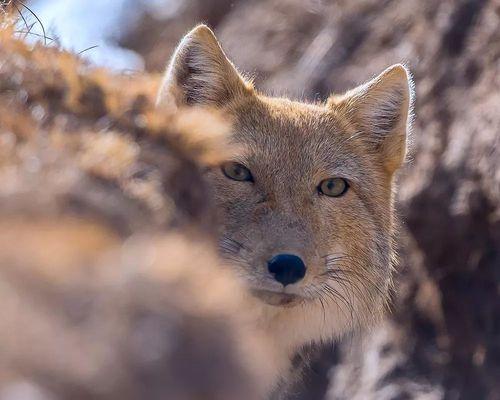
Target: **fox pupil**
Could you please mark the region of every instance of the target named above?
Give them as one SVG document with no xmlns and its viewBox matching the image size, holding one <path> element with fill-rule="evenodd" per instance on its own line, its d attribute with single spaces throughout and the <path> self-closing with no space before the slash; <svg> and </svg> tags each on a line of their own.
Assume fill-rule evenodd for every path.
<svg viewBox="0 0 500 400">
<path fill-rule="evenodd" d="M 346 192 L 349 187 L 346 180 L 342 178 L 331 178 L 325 180 L 321 182 L 318 189 L 320 193 L 324 194 L 330 197 L 337 197 L 341 196 Z"/>
<path fill-rule="evenodd" d="M 252 175 L 248 169 L 241 164 L 234 162 L 228 162 L 222 166 L 222 171 L 226 177 L 233 180 L 242 181 L 252 181 L 253 179 Z"/>
</svg>

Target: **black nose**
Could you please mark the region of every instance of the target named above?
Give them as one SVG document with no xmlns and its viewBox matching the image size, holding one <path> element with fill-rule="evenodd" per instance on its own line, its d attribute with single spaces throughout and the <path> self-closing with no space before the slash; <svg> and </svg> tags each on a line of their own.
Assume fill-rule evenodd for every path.
<svg viewBox="0 0 500 400">
<path fill-rule="evenodd" d="M 300 257 L 290 254 L 279 254 L 272 258 L 268 263 L 268 269 L 271 274 L 273 274 L 276 280 L 285 286 L 299 281 L 305 276 L 306 266 Z"/>
</svg>

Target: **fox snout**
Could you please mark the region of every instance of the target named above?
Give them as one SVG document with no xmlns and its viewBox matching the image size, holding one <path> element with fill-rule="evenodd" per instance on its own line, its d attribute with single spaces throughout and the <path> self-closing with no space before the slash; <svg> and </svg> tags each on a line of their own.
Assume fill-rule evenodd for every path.
<svg viewBox="0 0 500 400">
<path fill-rule="evenodd" d="M 275 280 L 282 284 L 284 286 L 298 282 L 305 276 L 306 270 L 306 265 L 300 257 L 292 254 L 278 254 L 269 260 L 267 264 L 269 272 L 274 276 Z"/>
</svg>

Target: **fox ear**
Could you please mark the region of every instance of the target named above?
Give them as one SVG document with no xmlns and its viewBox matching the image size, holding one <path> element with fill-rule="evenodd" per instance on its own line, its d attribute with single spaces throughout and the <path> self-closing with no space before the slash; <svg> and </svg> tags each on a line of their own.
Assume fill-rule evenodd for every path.
<svg viewBox="0 0 500 400">
<path fill-rule="evenodd" d="M 204 25 L 199 25 L 189 32 L 182 40 L 175 51 L 168 65 L 162 85 L 159 92 L 157 101 L 159 105 L 173 105 L 177 107 L 195 105 L 207 105 L 219 107 L 240 96 L 245 96 L 252 92 L 252 86 L 243 79 L 234 66 L 227 58 L 211 29 Z"/>
<path fill-rule="evenodd" d="M 329 100 L 329 104 L 352 121 L 364 139 L 374 145 L 377 151 L 382 157 L 382 161 L 386 169 L 391 173 L 398 169 L 404 161 L 406 154 L 406 138 L 410 120 L 410 110 L 413 95 L 412 91 L 413 87 L 409 73 L 403 65 L 397 64 L 390 67 L 370 81 L 348 92 L 342 96 L 332 96 Z"/>
</svg>

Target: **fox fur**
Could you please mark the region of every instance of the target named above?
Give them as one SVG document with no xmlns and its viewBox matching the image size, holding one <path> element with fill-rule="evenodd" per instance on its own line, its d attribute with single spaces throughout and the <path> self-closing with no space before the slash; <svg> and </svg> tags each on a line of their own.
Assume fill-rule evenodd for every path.
<svg viewBox="0 0 500 400">
<path fill-rule="evenodd" d="M 272 344 L 268 360 L 273 368 L 270 390 L 289 375 L 292 357 L 305 345 L 331 341 L 375 322 L 384 312 L 389 298 L 395 259 L 394 243 L 395 227 L 394 202 L 396 173 L 405 160 L 413 94 L 410 74 L 404 65 L 393 65 L 368 82 L 342 95 L 333 94 L 323 103 L 306 103 L 263 95 L 229 61 L 213 33 L 206 25 L 198 25 L 183 38 L 168 65 L 158 96 L 158 108 L 162 110 L 194 107 L 213 108 L 222 113 L 231 124 L 230 140 L 238 150 L 227 160 L 243 166 L 252 173 L 253 181 L 229 180 L 217 166 L 208 170 L 206 177 L 214 194 L 220 225 L 218 235 L 221 253 L 246 286 L 259 316 L 254 325 L 269 336 Z M 307 268 L 304 278 L 295 283 L 284 286 L 275 280 L 265 264 L 278 253 L 290 253 L 300 256 Z M 348 182 L 348 191 L 340 197 L 328 197 L 318 191 L 318 185 L 327 178 L 341 178 Z"/>
</svg>

